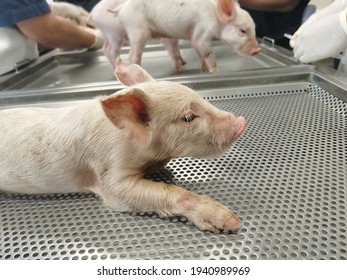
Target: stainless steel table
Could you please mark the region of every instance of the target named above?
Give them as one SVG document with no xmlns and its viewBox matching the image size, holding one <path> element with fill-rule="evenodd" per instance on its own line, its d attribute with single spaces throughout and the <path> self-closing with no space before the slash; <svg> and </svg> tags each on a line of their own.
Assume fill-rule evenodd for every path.
<svg viewBox="0 0 347 280">
<path fill-rule="evenodd" d="M 242 137 L 226 154 L 215 160 L 202 160 L 191 158 L 173 159 L 161 172 L 147 176 L 153 180 L 172 182 L 197 193 L 207 195 L 234 209 L 242 220 L 243 226 L 237 234 L 226 232 L 215 234 L 199 230 L 184 218 L 160 218 L 154 213 L 118 213 L 104 207 L 99 199 L 92 194 L 44 195 L 0 195 L 0 259 L 242 259 L 347 259 L 347 253 L 347 103 L 347 95 L 345 87 L 333 78 L 321 74 L 312 67 L 290 63 L 243 69 L 254 58 L 237 58 L 236 62 L 241 69 L 226 70 L 216 75 L 197 74 L 194 69 L 181 76 L 169 75 L 171 65 L 165 61 L 165 70 L 158 69 L 157 63 L 162 63 L 161 59 L 155 57 L 152 62 L 144 60 L 144 66 L 153 67 L 156 76 L 178 81 L 195 89 L 217 107 L 246 116 L 248 126 Z M 85 81 L 80 72 L 88 72 L 93 66 L 70 65 L 66 66 L 59 55 L 50 58 L 55 66 L 45 75 L 19 85 L 14 83 L 0 93 L 0 109 L 22 106 L 39 106 L 48 107 L 67 106 L 101 94 L 109 94 L 122 88 L 105 68 L 105 79 L 101 81 Z M 256 61 L 264 65 L 263 56 L 270 61 L 276 61 L 282 55 L 272 50 L 266 50 Z M 222 59 L 221 69 L 230 64 Z"/>
</svg>

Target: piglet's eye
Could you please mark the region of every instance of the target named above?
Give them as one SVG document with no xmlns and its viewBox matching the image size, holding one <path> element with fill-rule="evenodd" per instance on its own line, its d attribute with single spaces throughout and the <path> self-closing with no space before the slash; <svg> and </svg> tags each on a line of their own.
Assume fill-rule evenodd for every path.
<svg viewBox="0 0 347 280">
<path fill-rule="evenodd" d="M 246 34 L 247 32 L 247 30 L 242 28 L 240 28 L 240 33 L 242 34 Z"/>
<path fill-rule="evenodd" d="M 186 122 L 188 123 L 193 121 L 196 117 L 194 114 L 189 114 L 185 115 L 182 119 L 182 121 Z"/>
</svg>

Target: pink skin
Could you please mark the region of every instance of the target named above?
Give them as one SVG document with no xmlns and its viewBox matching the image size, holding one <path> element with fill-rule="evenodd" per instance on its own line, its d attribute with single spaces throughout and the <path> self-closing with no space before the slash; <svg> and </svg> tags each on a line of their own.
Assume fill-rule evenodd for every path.
<svg viewBox="0 0 347 280">
<path fill-rule="evenodd" d="M 112 11 L 127 1 L 128 0 L 105 0 L 99 2 L 93 9 L 90 14 L 91 19 L 90 19 L 97 28 L 102 32 L 104 39 L 104 44 L 103 49 L 104 53 L 113 69 L 115 69 L 115 62 L 120 53 L 122 46 L 126 44 L 126 33 L 119 20 L 116 16 Z"/>
<path fill-rule="evenodd" d="M 233 136 L 233 140 L 236 141 L 241 135 L 244 131 L 246 127 L 246 121 L 244 117 L 242 116 L 241 116 L 237 117 L 237 118 L 239 125 L 240 128 L 239 129 Z"/>
<path fill-rule="evenodd" d="M 261 49 L 259 46 L 258 48 L 252 49 L 250 55 L 253 56 L 257 55 L 261 50 Z"/>
</svg>

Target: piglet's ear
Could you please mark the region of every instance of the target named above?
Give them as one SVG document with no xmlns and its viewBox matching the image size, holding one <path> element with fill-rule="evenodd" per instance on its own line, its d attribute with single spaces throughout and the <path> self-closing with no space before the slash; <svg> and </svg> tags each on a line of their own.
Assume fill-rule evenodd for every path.
<svg viewBox="0 0 347 280">
<path fill-rule="evenodd" d="M 149 99 L 143 91 L 139 89 L 135 88 L 130 88 L 125 94 L 113 95 L 101 101 L 103 110 L 108 118 L 114 125 L 120 129 L 128 128 L 136 134 L 140 134 L 144 132 L 148 126 L 150 119 L 148 109 Z"/>
<path fill-rule="evenodd" d="M 221 22 L 225 24 L 233 20 L 235 16 L 236 10 L 236 5 L 234 2 L 234 0 L 218 0 L 217 5 L 217 14 L 218 18 Z"/>
<path fill-rule="evenodd" d="M 136 85 L 134 84 L 141 83 L 150 81 L 154 81 L 154 80 L 147 71 L 146 71 L 140 66 L 136 64 L 129 64 L 123 61 L 122 61 L 119 56 L 116 61 L 115 71 L 114 73 L 117 79 L 123 84 L 127 86 Z"/>
</svg>

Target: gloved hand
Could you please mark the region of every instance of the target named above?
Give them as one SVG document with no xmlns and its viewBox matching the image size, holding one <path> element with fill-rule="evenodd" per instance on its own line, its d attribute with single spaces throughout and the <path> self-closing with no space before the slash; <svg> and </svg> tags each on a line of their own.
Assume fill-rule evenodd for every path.
<svg viewBox="0 0 347 280">
<path fill-rule="evenodd" d="M 63 2 L 53 2 L 49 4 L 52 13 L 56 15 L 64 18 L 69 20 L 75 24 L 76 25 L 83 27 L 89 26 L 93 27 L 89 21 L 90 15 L 86 10 L 81 7 L 69 3 Z"/>
<path fill-rule="evenodd" d="M 102 34 L 100 30 L 98 29 L 93 29 L 88 27 L 84 27 L 83 29 L 88 32 L 92 33 L 95 37 L 95 40 L 93 44 L 89 47 L 88 46 L 88 50 L 96 50 L 102 47 L 104 43 L 104 39 Z"/>
<path fill-rule="evenodd" d="M 324 17 L 309 24 L 297 34 L 293 51 L 294 53 L 294 57 L 301 62 L 306 63 L 323 59 L 337 54 L 347 48 L 347 31 L 346 10 L 341 11 Z"/>
<path fill-rule="evenodd" d="M 347 6 L 347 0 L 335 0 L 333 3 L 323 9 L 320 10 L 309 17 L 306 22 L 302 24 L 302 25 L 293 35 L 289 42 L 291 47 L 294 48 L 297 37 L 307 28 L 312 24 L 313 24 L 318 20 L 323 19 L 333 14 L 343 11 Z"/>
</svg>

